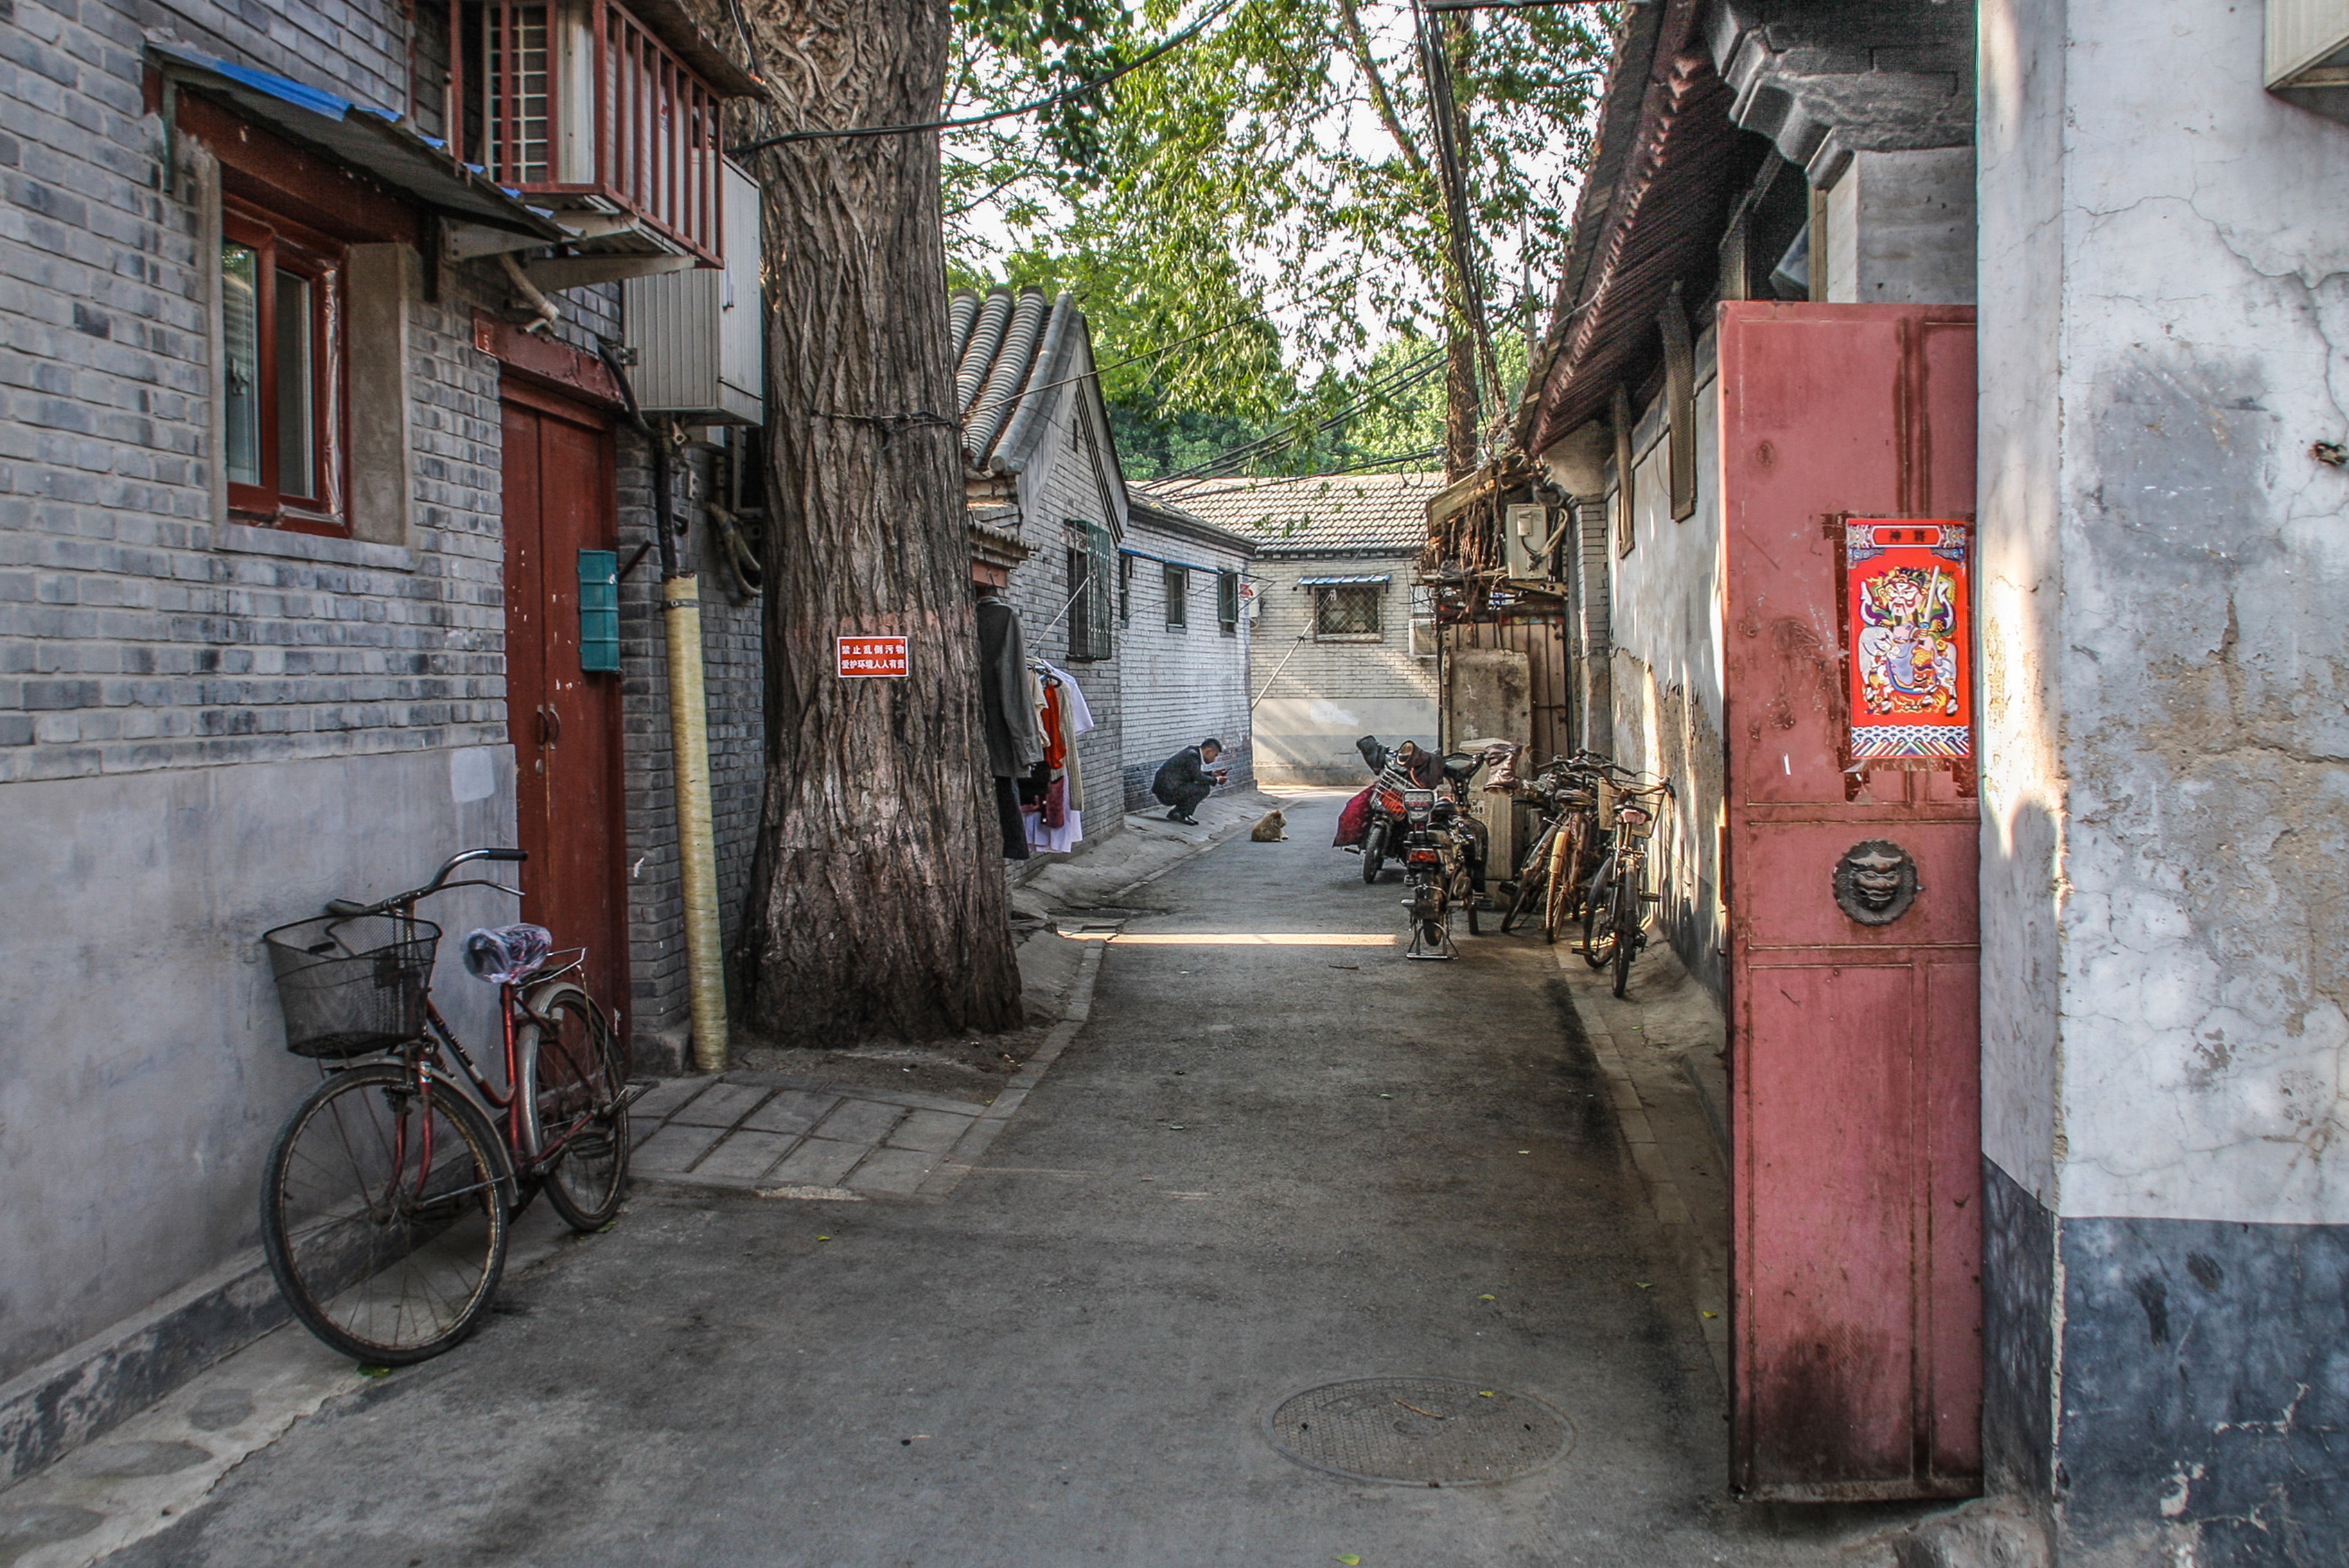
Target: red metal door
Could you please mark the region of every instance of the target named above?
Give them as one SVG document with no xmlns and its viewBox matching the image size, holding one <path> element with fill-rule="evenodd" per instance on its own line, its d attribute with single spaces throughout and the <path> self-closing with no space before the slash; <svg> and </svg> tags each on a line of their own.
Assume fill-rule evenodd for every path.
<svg viewBox="0 0 2349 1568">
<path fill-rule="evenodd" d="M 502 396 L 508 727 L 517 758 L 520 846 L 531 855 L 523 871 L 523 918 L 549 927 L 559 946 L 585 945 L 590 991 L 626 1024 L 619 676 L 581 671 L 577 552 L 614 549 L 616 529 L 609 424 L 586 408 L 509 379 Z"/>
<path fill-rule="evenodd" d="M 1979 1491 L 1981 1368 L 1977 831 L 1971 760 L 1930 771 L 1846 765 L 1851 688 L 1844 653 L 1842 517 L 1971 519 L 1975 462 L 1973 312 L 1959 307 L 1733 304 L 1720 306 L 1733 1142 L 1733 1484 L 1752 1497 L 1815 1501 L 1965 1496 Z M 1872 840 L 1892 841 L 1911 856 L 1920 890 L 1908 912 L 1888 924 L 1863 924 L 1837 903 L 1833 878 L 1847 851 Z"/>
</svg>

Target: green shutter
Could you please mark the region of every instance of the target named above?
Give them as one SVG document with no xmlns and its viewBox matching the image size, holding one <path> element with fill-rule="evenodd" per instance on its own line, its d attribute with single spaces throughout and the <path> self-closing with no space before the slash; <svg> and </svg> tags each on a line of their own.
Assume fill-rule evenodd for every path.
<svg viewBox="0 0 2349 1568">
<path fill-rule="evenodd" d="M 580 666 L 583 673 L 616 673 L 620 670 L 616 552 L 583 549 L 577 552 L 580 628 Z"/>
<path fill-rule="evenodd" d="M 1090 625 L 1092 657 L 1098 660 L 1112 657 L 1113 575 L 1118 551 L 1109 530 L 1103 523 L 1089 522 L 1085 524 L 1092 590 L 1085 597 Z"/>
</svg>

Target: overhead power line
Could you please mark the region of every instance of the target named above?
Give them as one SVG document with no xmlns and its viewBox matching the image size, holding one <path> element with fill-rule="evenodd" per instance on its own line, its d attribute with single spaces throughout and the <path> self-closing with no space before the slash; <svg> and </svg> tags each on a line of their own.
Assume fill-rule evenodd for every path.
<svg viewBox="0 0 2349 1568">
<path fill-rule="evenodd" d="M 1408 362 L 1366 386 L 1353 403 L 1311 427 L 1309 434 L 1324 434 L 1360 417 L 1377 402 L 1417 384 L 1440 369 L 1444 352 L 1440 347 Z M 1246 463 L 1288 449 L 1309 433 L 1305 423 L 1300 421 L 1231 449 L 1165 477 L 1170 479 L 1218 477 Z"/>
<path fill-rule="evenodd" d="M 1080 82 L 1019 106 L 982 115 L 899 125 L 802 130 L 775 135 L 727 149 L 728 155 L 737 157 L 781 145 L 809 140 L 873 138 L 913 134 L 966 128 L 1026 115 L 1095 91 L 1164 57 L 1191 41 L 1206 26 L 1237 5 L 1241 0 L 1218 0 L 1216 4 L 1192 23 L 1136 58 L 1099 77 Z"/>
</svg>

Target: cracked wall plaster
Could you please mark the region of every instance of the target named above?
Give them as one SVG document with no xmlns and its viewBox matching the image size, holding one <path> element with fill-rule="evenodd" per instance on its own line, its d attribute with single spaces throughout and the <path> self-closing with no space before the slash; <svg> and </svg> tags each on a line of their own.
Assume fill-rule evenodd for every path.
<svg viewBox="0 0 2349 1568">
<path fill-rule="evenodd" d="M 2121 0 L 1987 0 L 1982 8 L 1983 626 L 1987 769 L 1984 880 L 1985 1149 L 2061 1214 L 2330 1223 L 2349 1222 L 2343 1090 L 2349 975 L 2337 942 L 2348 907 L 2349 625 L 2340 603 L 2349 568 L 2349 475 L 2313 461 L 2310 444 L 2349 436 L 2349 235 L 2333 196 L 2349 174 L 2349 129 L 2283 104 L 2261 89 L 2261 9 L 2196 0 L 2150 9 Z"/>
</svg>

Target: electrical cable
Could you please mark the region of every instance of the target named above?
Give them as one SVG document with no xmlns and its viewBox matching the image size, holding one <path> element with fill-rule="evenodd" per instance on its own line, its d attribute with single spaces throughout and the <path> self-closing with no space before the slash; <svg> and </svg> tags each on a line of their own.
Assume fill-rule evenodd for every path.
<svg viewBox="0 0 2349 1568">
<path fill-rule="evenodd" d="M 1359 417 L 1379 399 L 1391 397 L 1427 378 L 1440 368 L 1444 351 L 1440 347 L 1409 362 L 1365 387 L 1354 403 L 1314 426 L 1312 434 L 1326 433 Z M 1162 477 L 1171 479 L 1225 477 L 1217 471 L 1288 449 L 1307 431 L 1300 421 Z"/>
<path fill-rule="evenodd" d="M 1142 56 L 1099 77 L 1080 82 L 1022 105 L 988 114 L 911 124 L 792 131 L 726 149 L 728 156 L 740 157 L 772 147 L 807 140 L 873 138 L 913 134 L 966 128 L 1025 115 L 1101 88 L 1160 58 L 1192 40 L 1208 25 L 1239 4 L 1241 0 L 1219 0 L 1206 13 Z"/>
</svg>

